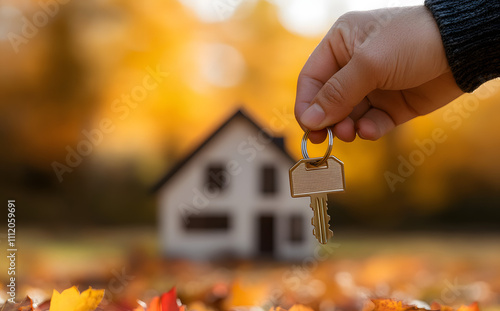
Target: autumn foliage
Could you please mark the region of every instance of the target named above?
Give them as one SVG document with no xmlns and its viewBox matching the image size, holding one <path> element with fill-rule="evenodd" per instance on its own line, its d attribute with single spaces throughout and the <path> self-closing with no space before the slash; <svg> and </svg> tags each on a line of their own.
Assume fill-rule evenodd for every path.
<svg viewBox="0 0 500 311">
<path fill-rule="evenodd" d="M 28 296 L 21 302 L 16 304 L 6 303 L 0 310 L 1 311 L 88 311 L 109 310 L 104 307 L 99 307 L 104 295 L 104 290 L 97 290 L 90 288 L 81 293 L 74 286 L 60 293 L 54 290 L 50 302 L 43 303 L 39 306 L 34 306 L 32 301 Z M 401 301 L 390 299 L 371 299 L 366 302 L 362 311 L 479 311 L 477 301 L 468 306 L 461 305 L 457 310 L 450 306 L 433 303 L 429 309 L 422 308 L 412 305 L 408 305 Z M 172 288 L 171 290 L 155 297 L 144 307 L 145 303 L 138 301 L 139 306 L 134 309 L 129 311 L 185 311 L 188 309 L 177 299 L 176 289 Z M 313 311 L 313 309 L 303 305 L 295 304 L 288 311 Z M 278 306 L 270 309 L 269 311 L 287 311 L 287 310 Z"/>
<path fill-rule="evenodd" d="M 400 301 L 389 299 L 372 299 L 366 303 L 362 311 L 427 311 L 428 309 L 423 308 L 419 308 L 413 305 L 408 305 Z M 456 310 L 450 306 L 442 305 L 435 302 L 431 304 L 430 310 L 437 311 L 454 311 Z M 479 311 L 477 301 L 468 306 L 463 306 L 459 307 L 456 311 Z"/>
<path fill-rule="evenodd" d="M 154 297 L 151 301 L 147 309 L 141 306 L 133 310 L 135 311 L 167 311 L 165 310 L 172 311 L 185 311 L 185 306 L 178 306 L 177 300 L 176 289 L 172 288 L 171 290 L 159 296 Z"/>
<path fill-rule="evenodd" d="M 69 310 L 78 311 L 91 311 L 95 310 L 101 301 L 104 295 L 104 290 L 95 290 L 91 288 L 86 290 L 80 294 L 77 288 L 74 286 L 70 288 L 65 290 L 61 293 L 58 293 L 55 289 L 53 292 L 52 298 L 50 303 L 50 307 L 49 311 L 65 311 Z"/>
</svg>

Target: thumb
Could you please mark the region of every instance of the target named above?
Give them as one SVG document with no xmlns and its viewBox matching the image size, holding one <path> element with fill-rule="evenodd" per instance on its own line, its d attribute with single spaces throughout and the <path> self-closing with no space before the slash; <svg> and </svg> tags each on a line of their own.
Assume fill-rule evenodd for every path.
<svg viewBox="0 0 500 311">
<path fill-rule="evenodd" d="M 366 67 L 362 65 L 358 58 L 355 57 L 342 68 L 333 75 L 322 87 L 316 95 L 312 102 L 312 105 L 307 108 L 300 117 L 300 123 L 310 130 L 319 130 L 337 123 L 343 120 L 350 114 L 354 107 L 362 101 L 365 96 L 376 88 L 376 84 L 373 73 L 370 76 L 370 71 L 365 70 Z"/>
</svg>

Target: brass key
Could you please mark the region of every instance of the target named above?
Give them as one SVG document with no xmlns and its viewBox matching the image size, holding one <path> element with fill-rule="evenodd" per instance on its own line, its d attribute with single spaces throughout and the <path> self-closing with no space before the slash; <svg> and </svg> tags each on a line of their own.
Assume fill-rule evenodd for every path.
<svg viewBox="0 0 500 311">
<path fill-rule="evenodd" d="M 311 196 L 311 207 L 314 213 L 311 223 L 314 227 L 313 234 L 320 243 L 326 244 L 333 234 L 329 227 L 330 216 L 328 215 L 327 194 L 333 192 L 344 191 L 345 187 L 343 163 L 334 156 L 330 156 L 331 148 L 333 141 L 333 136 L 330 128 L 328 128 L 329 140 L 329 147 L 323 158 L 314 158 L 310 159 L 307 154 L 307 136 L 309 132 L 304 133 L 302 147 L 302 151 L 304 158 L 298 161 L 290 170 L 290 185 L 292 197 L 300 197 Z"/>
<path fill-rule="evenodd" d="M 333 235 L 333 233 L 329 225 L 330 217 L 328 213 L 327 194 L 323 193 L 324 194 L 311 194 L 311 203 L 310 207 L 312 208 L 314 213 L 310 223 L 314 226 L 313 234 L 316 238 L 321 244 L 326 244 Z"/>
</svg>

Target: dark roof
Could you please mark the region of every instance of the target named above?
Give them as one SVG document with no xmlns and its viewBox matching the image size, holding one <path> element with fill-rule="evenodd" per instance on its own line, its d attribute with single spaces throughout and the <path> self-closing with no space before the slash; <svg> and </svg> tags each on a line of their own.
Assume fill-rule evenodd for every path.
<svg viewBox="0 0 500 311">
<path fill-rule="evenodd" d="M 240 108 L 217 129 L 202 143 L 190 154 L 177 164 L 163 177 L 152 187 L 151 191 L 155 192 L 158 190 L 166 183 L 178 172 L 182 169 L 184 165 L 188 163 L 193 157 L 207 145 L 225 128 L 234 120 L 238 118 L 242 118 L 247 121 L 266 136 L 271 138 L 271 142 L 280 150 L 281 150 L 286 157 L 289 158 L 292 163 L 296 161 L 286 150 L 284 146 L 284 137 L 274 137 L 268 133 L 253 120 L 244 113 Z"/>
</svg>

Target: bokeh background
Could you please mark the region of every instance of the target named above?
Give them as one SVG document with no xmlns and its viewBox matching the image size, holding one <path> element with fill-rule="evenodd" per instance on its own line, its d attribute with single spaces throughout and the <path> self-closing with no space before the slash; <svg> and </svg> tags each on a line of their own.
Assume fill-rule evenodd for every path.
<svg viewBox="0 0 500 311">
<path fill-rule="evenodd" d="M 279 114 L 284 125 L 271 134 L 285 137 L 286 148 L 299 159 L 302 131 L 295 122 L 293 109 L 297 76 L 309 55 L 337 18 L 347 11 L 422 4 L 422 1 L 314 0 L 104 0 L 75 0 L 59 1 L 1 0 L 0 9 L 0 196 L 3 200 L 16 199 L 19 237 L 27 246 L 24 262 L 25 280 L 34 286 L 44 287 L 32 279 L 83 280 L 82 284 L 91 284 L 92 275 L 109 277 L 111 267 L 105 264 L 84 269 L 79 266 L 106 258 L 120 260 L 138 250 L 154 257 L 156 229 L 156 202 L 150 188 L 237 109 L 243 108 L 263 126 Z M 352 232 L 351 252 L 346 250 L 345 257 L 370 255 L 377 246 L 390 251 L 392 238 L 408 232 L 408 245 L 418 240 L 418 250 L 468 247 L 459 254 L 469 254 L 485 240 L 482 251 L 491 250 L 489 269 L 497 268 L 500 225 L 500 104 L 500 81 L 494 80 L 485 84 L 473 94 L 464 95 L 446 107 L 401 126 L 376 142 L 357 140 L 351 144 L 335 140 L 333 153 L 345 163 L 347 191 L 332 198 L 336 232 Z M 103 119 L 110 120 L 112 129 L 80 159 L 80 163 L 58 177 L 53 163 L 66 164 L 68 152 L 87 138 L 83 132 L 98 129 Z M 436 130 L 446 137 L 426 153 L 419 147 L 432 140 Z M 136 88 L 154 71 L 154 85 L 143 94 Z M 376 233 L 385 236 L 372 244 L 360 242 Z M 405 161 L 414 166 L 402 176 L 398 171 Z M 310 153 L 322 154 L 325 145 L 310 146 Z M 460 246 L 448 243 L 450 237 L 458 237 L 464 241 Z M 76 248 L 74 241 L 80 239 L 85 248 Z M 400 176 L 397 182 L 388 182 L 395 174 Z M 484 263 L 471 265 L 472 271 Z M 412 246 L 401 248 L 411 253 Z M 137 99 L 127 105 L 129 97 Z"/>
</svg>

